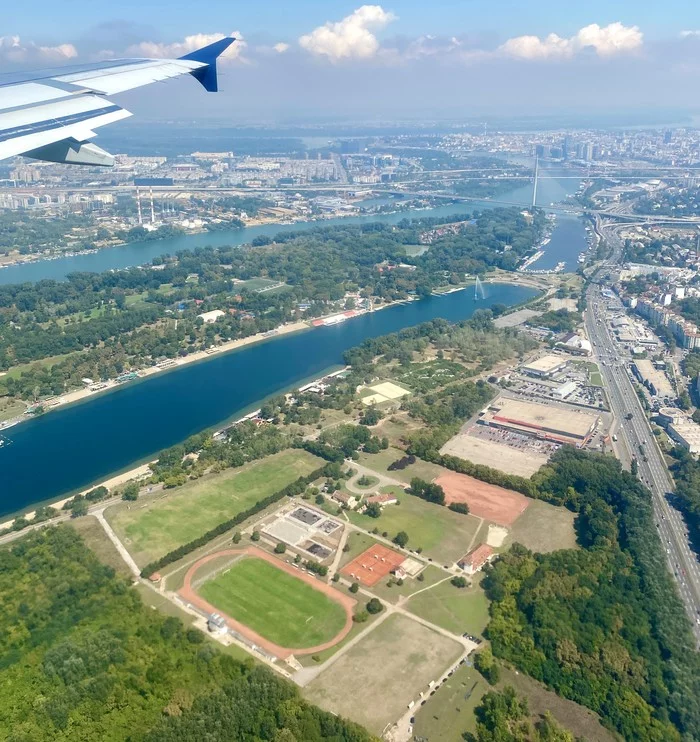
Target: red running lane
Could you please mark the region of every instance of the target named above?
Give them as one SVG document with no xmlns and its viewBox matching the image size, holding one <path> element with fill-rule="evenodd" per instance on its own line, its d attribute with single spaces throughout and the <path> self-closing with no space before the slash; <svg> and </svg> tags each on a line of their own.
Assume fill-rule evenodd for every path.
<svg viewBox="0 0 700 742">
<path fill-rule="evenodd" d="M 288 564 L 273 557 L 266 552 L 254 546 L 249 546 L 242 549 L 223 550 L 206 556 L 194 563 L 186 573 L 183 587 L 178 593 L 183 599 L 206 613 L 217 613 L 222 616 L 230 627 L 269 653 L 286 660 L 290 655 L 304 655 L 321 652 L 334 646 L 343 640 L 351 630 L 353 623 L 353 611 L 356 601 L 328 585 L 300 570 L 294 569 Z M 193 575 L 205 564 L 214 559 L 228 555 L 233 556 L 247 555 L 264 560 L 281 570 L 308 584 L 318 591 L 323 593 L 343 607 L 346 615 L 345 625 L 333 639 L 325 643 L 307 648 L 295 648 L 283 647 L 267 639 L 248 626 L 234 619 L 202 598 L 192 586 Z"/>
</svg>

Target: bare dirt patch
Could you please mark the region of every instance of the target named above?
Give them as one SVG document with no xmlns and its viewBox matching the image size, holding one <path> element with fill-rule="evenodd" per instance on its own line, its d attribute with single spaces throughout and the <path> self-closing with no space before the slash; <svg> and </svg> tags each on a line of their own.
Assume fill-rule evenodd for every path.
<svg viewBox="0 0 700 742">
<path fill-rule="evenodd" d="M 508 535 L 508 529 L 494 524 L 489 524 L 486 543 L 490 546 L 497 548 L 503 545 L 504 542 Z"/>
<path fill-rule="evenodd" d="M 500 487 L 486 483 L 466 475 L 449 472 L 438 477 L 435 482 L 444 489 L 447 505 L 454 503 L 466 503 L 469 507 L 470 513 L 477 516 L 504 526 L 511 526 L 527 508 L 531 501 L 522 494 Z"/>
<path fill-rule="evenodd" d="M 488 466 L 506 473 L 525 477 L 529 477 L 539 470 L 548 460 L 548 455 L 534 451 L 519 450 L 507 445 L 472 436 L 467 433 L 458 433 L 443 446 L 440 453 L 454 456 L 478 464 Z"/>
<path fill-rule="evenodd" d="M 394 614 L 388 617 L 355 646 L 309 684 L 303 692 L 311 701 L 332 712 L 349 718 L 363 725 L 375 734 L 381 734 L 387 724 L 394 722 L 405 713 L 408 703 L 416 697 L 420 691 L 429 691 L 428 682 L 437 679 L 446 668 L 460 656 L 463 648 L 457 643 L 404 616 Z"/>
</svg>

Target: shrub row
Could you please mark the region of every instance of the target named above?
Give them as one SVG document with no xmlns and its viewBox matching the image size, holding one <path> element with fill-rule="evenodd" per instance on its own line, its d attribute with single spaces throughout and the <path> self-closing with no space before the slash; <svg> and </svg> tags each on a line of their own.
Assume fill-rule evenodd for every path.
<svg viewBox="0 0 700 742">
<path fill-rule="evenodd" d="M 328 445 L 315 441 L 308 440 L 299 443 L 295 443 L 295 447 L 301 448 L 312 454 L 324 459 L 332 463 L 342 463 L 345 459 L 344 453 L 338 449 Z"/>
</svg>

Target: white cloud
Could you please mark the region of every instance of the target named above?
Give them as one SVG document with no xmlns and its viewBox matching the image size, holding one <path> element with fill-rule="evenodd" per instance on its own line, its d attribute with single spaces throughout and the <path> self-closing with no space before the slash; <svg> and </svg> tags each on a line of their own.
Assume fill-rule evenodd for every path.
<svg viewBox="0 0 700 742">
<path fill-rule="evenodd" d="M 682 38 L 700 38 L 700 30 L 682 30 L 679 35 Z"/>
<path fill-rule="evenodd" d="M 200 33 L 185 37 L 182 41 L 168 44 L 148 41 L 141 42 L 131 46 L 126 51 L 127 55 L 140 57 L 155 58 L 177 58 L 224 38 L 226 34 L 220 33 L 208 34 Z M 220 57 L 225 61 L 237 60 L 244 61 L 243 53 L 247 45 L 240 33 L 236 32 L 230 34 L 237 39 Z"/>
<path fill-rule="evenodd" d="M 79 56 L 76 48 L 71 44 L 60 44 L 56 46 L 40 46 L 33 42 L 23 43 L 19 36 L 0 36 L 0 59 L 12 63 L 37 62 L 64 62 Z"/>
<path fill-rule="evenodd" d="M 643 35 L 637 26 L 627 27 L 618 22 L 604 27 L 594 24 L 582 28 L 572 37 L 564 38 L 553 33 L 544 38 L 533 36 L 521 36 L 510 39 L 500 46 L 498 50 L 502 54 L 521 59 L 569 58 L 586 49 L 593 49 L 598 56 L 607 57 L 636 50 L 642 46 Z"/>
<path fill-rule="evenodd" d="M 339 22 L 328 22 L 309 33 L 300 37 L 299 42 L 302 48 L 317 56 L 324 56 L 335 62 L 344 59 L 368 59 L 374 57 L 380 49 L 380 44 L 373 32 L 383 28 L 396 18 L 394 14 L 384 10 L 380 5 L 363 5 Z"/>
<path fill-rule="evenodd" d="M 283 42 L 279 42 L 273 46 L 274 51 L 275 51 L 280 54 L 282 54 L 289 50 L 290 46 L 289 44 Z"/>
</svg>

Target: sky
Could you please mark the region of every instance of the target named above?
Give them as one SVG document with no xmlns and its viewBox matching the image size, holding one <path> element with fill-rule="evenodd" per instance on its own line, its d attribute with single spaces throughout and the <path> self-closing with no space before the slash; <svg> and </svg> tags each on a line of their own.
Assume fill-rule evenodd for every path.
<svg viewBox="0 0 700 742">
<path fill-rule="evenodd" d="M 532 117 L 597 112 L 633 113 L 675 109 L 700 110 L 700 3 L 689 0 L 644 1 L 634 0 L 430 0 L 389 0 L 375 4 L 337 0 L 263 0 L 245 3 L 228 0 L 209 0 L 196 6 L 189 0 L 35 0 L 3 7 L 3 28 L 0 38 L 0 72 L 128 56 L 176 57 L 227 34 L 238 38 L 221 65 L 222 93 L 212 96 L 193 88 L 193 80 L 178 81 L 121 97 L 134 113 L 176 120 L 224 120 L 230 124 L 333 119 L 364 121 L 437 120 L 494 116 Z"/>
</svg>

